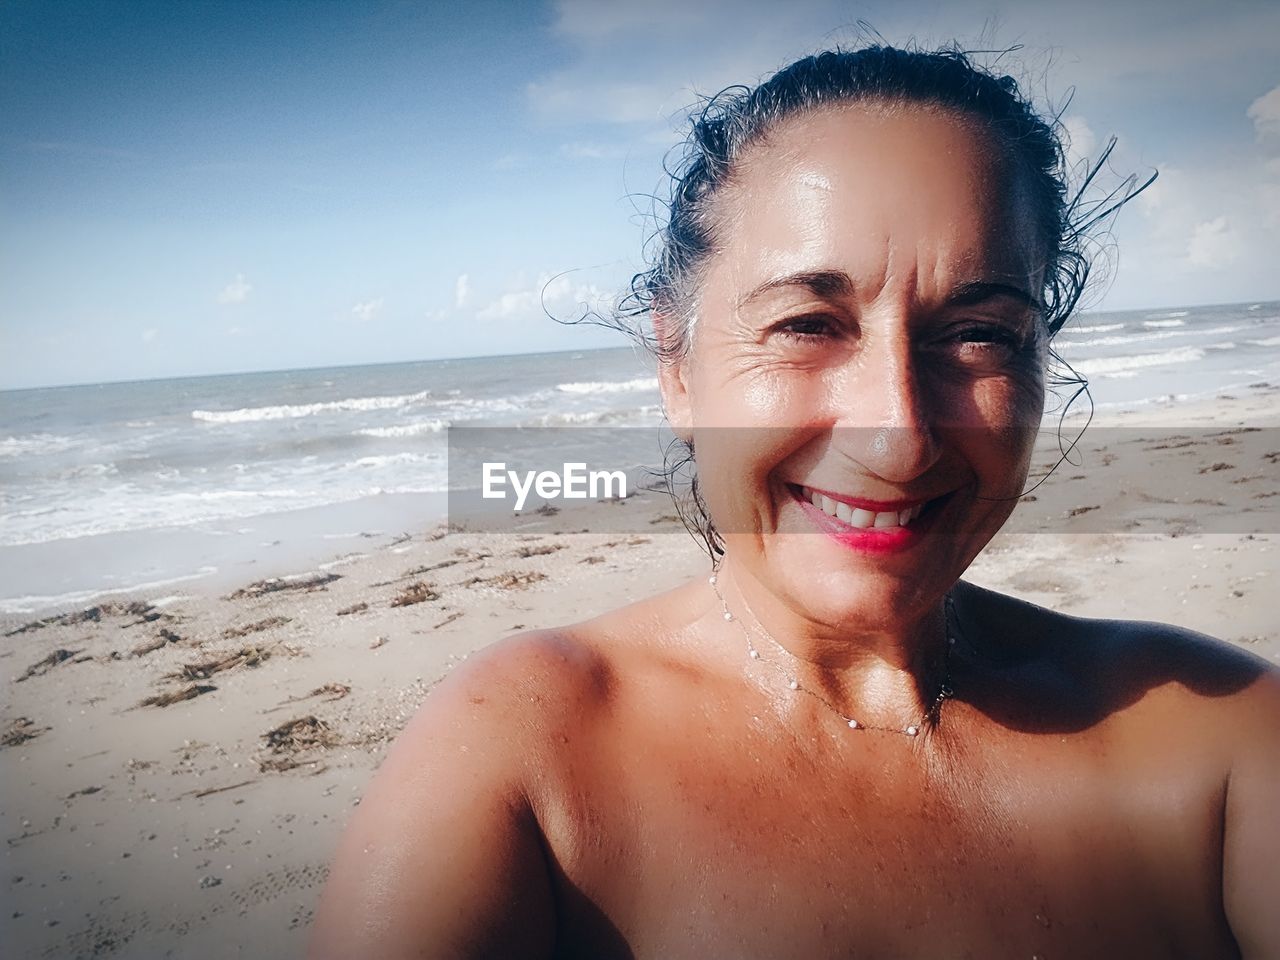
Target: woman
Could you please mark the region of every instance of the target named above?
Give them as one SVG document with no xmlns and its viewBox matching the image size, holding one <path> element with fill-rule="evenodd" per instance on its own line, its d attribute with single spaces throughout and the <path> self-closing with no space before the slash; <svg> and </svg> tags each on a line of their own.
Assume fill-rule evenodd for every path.
<svg viewBox="0 0 1280 960">
<path fill-rule="evenodd" d="M 1276 887 L 1280 680 L 1263 662 L 1216 641 L 1164 625 L 1076 620 L 968 585 L 958 577 L 1006 520 L 1022 490 L 1043 405 L 1048 341 L 1073 307 L 1081 275 L 1053 132 L 1004 80 L 974 69 L 962 56 L 873 48 L 802 59 L 754 90 L 719 99 L 695 124 L 692 154 L 676 187 L 660 260 L 639 286 L 660 348 L 663 401 L 673 429 L 692 446 L 720 560 L 713 576 L 582 624 L 516 636 L 487 648 L 436 690 L 397 743 L 349 827 L 315 925 L 313 955 L 341 957 L 1280 956 Z"/>
</svg>

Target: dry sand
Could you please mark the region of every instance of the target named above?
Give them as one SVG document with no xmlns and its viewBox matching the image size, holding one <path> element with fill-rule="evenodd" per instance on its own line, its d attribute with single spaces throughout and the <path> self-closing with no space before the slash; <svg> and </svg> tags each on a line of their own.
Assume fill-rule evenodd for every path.
<svg viewBox="0 0 1280 960">
<path fill-rule="evenodd" d="M 471 651 L 513 631 L 579 620 L 704 574 L 709 563 L 657 496 L 593 508 L 630 511 L 632 534 L 446 533 L 441 529 L 370 538 L 365 553 L 324 560 L 308 571 L 217 595 L 117 600 L 46 622 L 7 618 L 0 650 L 0 681 L 6 690 L 0 720 L 0 830 L 5 838 L 1 945 L 10 957 L 286 957 L 299 955 L 341 826 L 389 744 L 436 682 Z M 1076 465 L 1063 465 L 1041 491 L 1041 513 L 994 540 L 967 575 L 976 582 L 1073 614 L 1171 621 L 1240 644 L 1273 662 L 1280 660 L 1280 631 L 1268 593 L 1280 586 L 1280 537 L 1247 530 L 1280 530 L 1273 515 L 1244 514 L 1278 502 L 1280 393 L 1262 386 L 1246 395 L 1195 407 L 1155 408 L 1111 423 L 1166 426 L 1163 434 L 1089 431 L 1100 440 Z M 1211 493 L 1175 504 L 1155 490 L 1169 477 L 1200 477 Z"/>
</svg>

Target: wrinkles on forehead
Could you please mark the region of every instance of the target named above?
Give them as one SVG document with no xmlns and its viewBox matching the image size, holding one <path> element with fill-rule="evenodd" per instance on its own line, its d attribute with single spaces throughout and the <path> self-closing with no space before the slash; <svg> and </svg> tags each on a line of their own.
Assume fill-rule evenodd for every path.
<svg viewBox="0 0 1280 960">
<path fill-rule="evenodd" d="M 1034 222 L 1025 181 L 990 127 L 982 121 L 931 105 L 859 103 L 827 107 L 783 122 L 743 151 L 730 178 L 714 200 L 716 248 L 705 272 L 732 270 L 729 286 L 740 294 L 761 281 L 790 273 L 840 268 L 853 278 L 859 296 L 873 298 L 888 288 L 910 286 L 915 299 L 926 303 L 946 296 L 952 287 L 973 282 L 1003 283 L 1022 289 L 1034 300 L 1042 293 L 1044 249 Z"/>
</svg>

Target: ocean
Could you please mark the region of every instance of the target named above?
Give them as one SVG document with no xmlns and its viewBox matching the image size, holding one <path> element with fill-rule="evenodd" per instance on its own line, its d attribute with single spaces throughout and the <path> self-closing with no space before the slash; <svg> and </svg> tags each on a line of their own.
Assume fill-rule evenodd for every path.
<svg viewBox="0 0 1280 960">
<path fill-rule="evenodd" d="M 273 372 L 0 392 L 0 613 L 38 612 L 80 603 L 113 591 L 181 589 L 196 581 L 224 582 L 285 572 L 290 565 L 355 548 L 370 536 L 419 530 L 443 517 L 448 468 L 447 426 L 654 426 L 662 419 L 653 363 L 631 348 L 615 349 Z M 1102 410 L 1206 397 L 1280 379 L 1280 302 L 1079 315 L 1057 338 L 1057 352 L 1090 380 L 1094 404 Z"/>
</svg>

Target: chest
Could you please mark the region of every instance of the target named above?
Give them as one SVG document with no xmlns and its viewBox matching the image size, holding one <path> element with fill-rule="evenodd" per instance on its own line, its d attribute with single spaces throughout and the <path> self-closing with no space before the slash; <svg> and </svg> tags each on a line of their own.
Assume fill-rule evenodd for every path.
<svg viewBox="0 0 1280 960">
<path fill-rule="evenodd" d="M 1000 761 L 972 753 L 941 760 L 910 751 L 806 754 L 743 741 L 694 750 L 673 742 L 599 764 L 568 801 L 557 860 L 592 923 L 607 925 L 634 957 L 1058 956 L 1090 953 L 1139 956 L 1226 955 L 1212 843 L 1213 813 L 1207 797 L 1190 797 L 1186 783 L 1123 784 L 1086 774 L 1079 755 L 1009 750 Z"/>
</svg>

